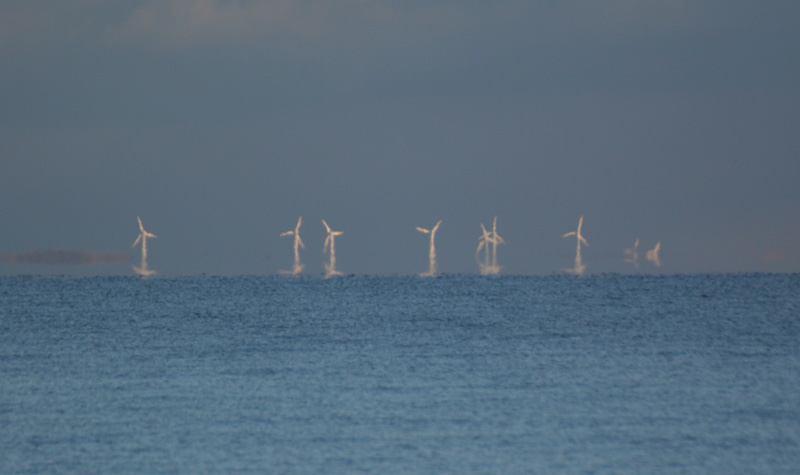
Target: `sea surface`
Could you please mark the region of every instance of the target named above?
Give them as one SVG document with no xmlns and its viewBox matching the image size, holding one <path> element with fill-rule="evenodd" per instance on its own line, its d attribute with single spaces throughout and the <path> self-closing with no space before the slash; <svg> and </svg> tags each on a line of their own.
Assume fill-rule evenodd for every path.
<svg viewBox="0 0 800 475">
<path fill-rule="evenodd" d="M 624 473 L 800 473 L 800 274 L 664 275 L 613 275 L 490 277 L 451 275 L 439 278 L 351 276 L 327 280 L 278 276 L 221 278 L 201 277 L 140 279 L 132 277 L 0 277 L 0 472 L 5 473 Z"/>
</svg>

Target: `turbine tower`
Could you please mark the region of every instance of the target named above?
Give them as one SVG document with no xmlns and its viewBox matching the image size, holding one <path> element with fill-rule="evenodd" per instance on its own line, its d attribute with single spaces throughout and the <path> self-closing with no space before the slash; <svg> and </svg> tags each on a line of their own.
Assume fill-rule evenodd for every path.
<svg viewBox="0 0 800 475">
<path fill-rule="evenodd" d="M 281 273 L 287 274 L 291 274 L 298 277 L 302 272 L 304 266 L 301 264 L 299 251 L 300 247 L 305 248 L 305 246 L 299 234 L 299 230 L 302 224 L 302 215 L 298 221 L 294 231 L 288 231 L 280 234 L 281 237 L 290 236 L 294 236 L 294 265 L 292 271 L 281 271 Z"/>
<path fill-rule="evenodd" d="M 583 219 L 581 215 L 578 226 L 577 231 L 570 232 L 563 235 L 562 237 L 576 236 L 577 246 L 574 269 L 565 269 L 566 272 L 582 276 L 585 271 L 586 266 L 583 266 L 581 252 L 581 243 L 585 244 L 587 247 L 589 244 L 583 237 L 581 232 Z"/>
<path fill-rule="evenodd" d="M 142 252 L 141 263 L 139 267 L 133 265 L 133 268 L 137 274 L 143 277 L 151 276 L 157 274 L 157 271 L 148 268 L 147 257 L 148 257 L 147 242 L 147 238 L 158 238 L 155 234 L 149 232 L 144 229 L 141 219 L 137 216 L 138 223 L 140 231 L 139 235 L 133 244 L 132 248 L 137 246 L 141 241 L 142 247 Z"/>
<path fill-rule="evenodd" d="M 481 227 L 483 232 L 479 239 L 480 241 L 476 251 L 476 259 L 480 253 L 481 249 L 485 249 L 485 253 L 484 262 L 479 262 L 481 270 L 481 275 L 498 275 L 501 268 L 497 263 L 497 244 L 505 244 L 504 239 L 497 234 L 497 218 L 495 215 L 493 229 L 491 233 L 486 230 L 485 226 L 481 222 Z M 490 245 L 491 247 L 491 258 L 490 255 Z"/>
<path fill-rule="evenodd" d="M 638 260 L 638 248 L 640 241 L 637 237 L 633 248 L 629 248 L 625 249 L 623 253 L 625 257 L 623 261 L 631 263 L 638 269 L 639 265 Z"/>
<path fill-rule="evenodd" d="M 343 274 L 336 270 L 335 240 L 335 237 L 344 234 L 340 231 L 333 231 L 323 218 L 322 222 L 326 228 L 327 234 L 323 249 L 323 254 L 330 248 L 330 263 L 325 264 L 326 272 L 326 278 L 329 278 Z"/>
<path fill-rule="evenodd" d="M 440 219 L 435 226 L 430 230 L 419 227 L 415 228 L 420 232 L 426 234 L 430 234 L 430 244 L 429 259 L 430 263 L 429 272 L 420 274 L 420 276 L 425 277 L 435 277 L 437 273 L 436 253 L 435 244 L 435 236 L 438 229 L 442 222 Z"/>
<path fill-rule="evenodd" d="M 660 250 L 661 242 L 659 241 L 656 245 L 654 249 L 647 251 L 646 255 L 646 259 L 653 262 L 655 266 L 659 267 L 661 266 L 660 257 Z"/>
</svg>

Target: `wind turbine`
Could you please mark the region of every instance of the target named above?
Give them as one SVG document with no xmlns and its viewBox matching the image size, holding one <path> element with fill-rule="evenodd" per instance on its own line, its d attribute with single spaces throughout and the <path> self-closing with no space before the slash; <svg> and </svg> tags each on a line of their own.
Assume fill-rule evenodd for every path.
<svg viewBox="0 0 800 475">
<path fill-rule="evenodd" d="M 149 232 L 144 229 L 141 219 L 137 216 L 140 233 L 135 242 L 133 243 L 132 248 L 137 246 L 141 241 L 142 247 L 142 252 L 141 263 L 139 267 L 133 265 L 133 268 L 138 275 L 145 277 L 157 274 L 157 271 L 148 268 L 147 257 L 148 257 L 147 242 L 147 238 L 158 238 L 155 234 Z"/>
<path fill-rule="evenodd" d="M 489 242 L 492 238 L 492 234 L 487 231 L 485 226 L 481 222 L 481 230 L 483 232 L 478 238 L 478 247 L 475 251 L 475 260 L 477 260 L 481 267 L 481 275 L 485 275 L 484 269 L 489 267 Z M 479 255 L 481 253 L 481 249 L 485 250 L 486 254 L 481 263 Z"/>
<path fill-rule="evenodd" d="M 576 236 L 577 244 L 577 248 L 574 269 L 565 269 L 566 272 L 571 273 L 578 275 L 583 275 L 586 267 L 582 264 L 581 247 L 581 243 L 585 244 L 587 247 L 589 244 L 583 237 L 581 232 L 583 219 L 583 216 L 581 216 L 578 226 L 577 231 L 570 232 L 563 235 L 562 237 Z"/>
<path fill-rule="evenodd" d="M 326 278 L 328 278 L 343 274 L 335 269 L 336 265 L 335 244 L 335 237 L 344 234 L 340 231 L 333 231 L 324 219 L 322 221 L 328 234 L 325 241 L 323 249 L 323 254 L 330 248 L 330 263 L 325 264 L 326 272 Z"/>
<path fill-rule="evenodd" d="M 497 262 L 497 244 L 505 244 L 504 239 L 498 235 L 497 230 L 497 218 L 495 215 L 494 219 L 492 237 L 493 250 L 492 255 L 492 269 L 494 269 L 494 274 L 498 274 L 501 268 Z"/>
<path fill-rule="evenodd" d="M 482 234 L 479 238 L 479 244 L 476 250 L 476 261 L 477 259 L 481 270 L 481 275 L 488 275 L 488 269 L 490 264 L 489 243 L 491 240 L 491 233 L 488 232 L 482 222 L 481 224 Z M 481 249 L 485 249 L 485 256 L 483 262 L 481 262 L 479 256 Z"/>
<path fill-rule="evenodd" d="M 660 250 L 661 242 L 659 241 L 656 245 L 654 249 L 647 251 L 646 255 L 646 259 L 653 262 L 655 266 L 659 267 L 661 266 L 660 257 Z"/>
<path fill-rule="evenodd" d="M 476 259 L 481 250 L 485 248 L 485 256 L 483 264 L 479 261 L 481 269 L 481 275 L 498 275 L 501 268 L 497 263 L 497 244 L 505 244 L 504 239 L 497 234 L 497 218 L 496 215 L 494 219 L 493 230 L 490 234 L 486 229 L 482 222 L 481 227 L 483 232 L 479 239 L 480 241 L 476 251 Z M 490 258 L 490 245 L 491 247 L 491 261 Z"/>
<path fill-rule="evenodd" d="M 435 277 L 437 272 L 436 256 L 435 241 L 435 236 L 438 229 L 442 222 L 440 219 L 435 226 L 430 230 L 419 227 L 415 228 L 420 232 L 426 234 L 430 234 L 430 248 L 429 255 L 430 267 L 429 272 L 421 274 L 419 276 L 425 277 L 429 276 L 431 277 Z"/>
<path fill-rule="evenodd" d="M 281 273 L 289 273 L 295 276 L 301 275 L 304 266 L 300 263 L 299 247 L 306 248 L 299 234 L 299 230 L 302 224 L 302 215 L 298 221 L 294 231 L 288 231 L 280 234 L 281 237 L 290 236 L 294 236 L 294 265 L 292 271 L 281 271 Z"/>
<path fill-rule="evenodd" d="M 623 253 L 625 257 L 623 261 L 631 263 L 638 269 L 639 265 L 638 260 L 638 248 L 640 241 L 638 237 L 635 242 L 634 247 L 632 248 L 625 249 Z"/>
</svg>

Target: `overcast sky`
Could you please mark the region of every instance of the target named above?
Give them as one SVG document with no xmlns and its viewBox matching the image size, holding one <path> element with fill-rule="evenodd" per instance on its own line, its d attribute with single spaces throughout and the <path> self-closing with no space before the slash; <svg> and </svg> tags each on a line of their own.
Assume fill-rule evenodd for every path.
<svg viewBox="0 0 800 475">
<path fill-rule="evenodd" d="M 582 214 L 587 273 L 800 272 L 800 2 L 610 0 L 606 1 L 340 0 L 225 1 L 221 0 L 13 0 L 0 3 L 0 202 L 2 273 L 132 274 L 140 250 L 130 248 L 138 234 L 137 214 L 158 238 L 149 240 L 150 267 L 167 276 L 269 274 L 292 267 L 292 239 L 278 236 L 303 216 L 304 263 L 310 275 L 323 273 L 324 220 L 345 233 L 336 240 L 339 270 L 359 274 L 414 274 L 428 270 L 428 237 L 414 230 L 444 220 L 437 236 L 440 273 L 478 273 L 475 255 L 481 225 L 498 216 L 498 232 L 507 242 L 497 250 L 504 274 L 551 274 L 573 265 L 575 240 L 560 236 L 575 229 Z M 30 265 L 7 255 L 56 255 L 45 250 L 82 250 L 77 255 L 126 252 L 131 262 L 85 266 Z M 623 261 L 623 250 L 641 240 L 639 269 Z M 661 268 L 644 261 L 644 253 L 661 240 Z"/>
</svg>

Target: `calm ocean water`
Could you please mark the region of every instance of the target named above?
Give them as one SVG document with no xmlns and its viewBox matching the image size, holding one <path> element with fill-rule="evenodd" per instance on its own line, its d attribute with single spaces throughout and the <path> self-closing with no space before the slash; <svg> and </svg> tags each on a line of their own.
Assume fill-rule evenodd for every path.
<svg viewBox="0 0 800 475">
<path fill-rule="evenodd" d="M 800 469 L 800 275 L 743 274 L 739 275 L 542 277 L 348 277 L 330 280 L 276 277 L 140 279 L 132 278 L 0 277 L 0 468 L 3 473 L 104 472 L 438 473 L 669 472 L 718 473 L 797 473 Z"/>
</svg>

